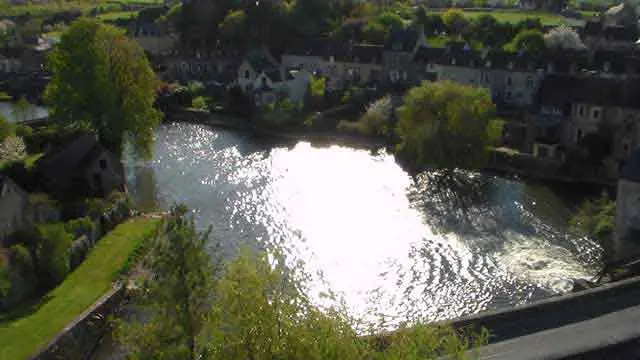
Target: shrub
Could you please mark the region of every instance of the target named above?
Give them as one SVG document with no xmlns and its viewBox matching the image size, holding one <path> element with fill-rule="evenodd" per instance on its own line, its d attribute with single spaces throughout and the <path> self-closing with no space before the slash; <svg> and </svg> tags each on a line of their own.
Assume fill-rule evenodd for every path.
<svg viewBox="0 0 640 360">
<path fill-rule="evenodd" d="M 7 256 L 4 252 L 0 251 L 0 299 L 6 296 L 11 288 L 11 280 L 9 268 L 9 264 Z"/>
<path fill-rule="evenodd" d="M 22 278 L 25 284 L 32 284 L 34 283 L 35 269 L 33 258 L 31 253 L 27 247 L 23 244 L 17 244 L 9 247 L 10 256 L 10 260 L 12 269 L 18 272 Z"/>
<path fill-rule="evenodd" d="M 196 109 L 205 110 L 208 108 L 207 101 L 203 96 L 198 96 L 194 98 L 193 99 L 191 105 L 192 108 Z"/>
<path fill-rule="evenodd" d="M 92 232 L 93 232 L 95 228 L 95 224 L 90 217 L 81 217 L 83 218 L 74 219 L 69 221 L 65 223 L 65 230 L 76 238 L 81 237 L 79 236 L 85 235 L 90 236 Z"/>
<path fill-rule="evenodd" d="M 10 123 L 0 114 L 0 142 L 3 142 L 6 138 L 12 134 L 12 127 Z"/>
<path fill-rule="evenodd" d="M 20 123 L 15 125 L 15 135 L 23 138 L 32 136 L 34 131 L 33 128 L 27 125 L 21 124 Z"/>
<path fill-rule="evenodd" d="M 70 261 L 72 237 L 65 229 L 64 224 L 60 223 L 43 225 L 37 226 L 41 236 L 40 241 L 37 245 L 36 250 L 36 256 L 38 268 L 38 273 L 39 283 L 47 289 L 52 288 L 61 283 L 70 271 Z"/>
</svg>

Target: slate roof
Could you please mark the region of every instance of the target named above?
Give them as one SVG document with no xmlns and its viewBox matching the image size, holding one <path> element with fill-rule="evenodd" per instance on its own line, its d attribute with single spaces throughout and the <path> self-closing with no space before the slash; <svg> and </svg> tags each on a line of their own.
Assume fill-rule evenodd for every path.
<svg viewBox="0 0 640 360">
<path fill-rule="evenodd" d="M 605 63 L 609 63 L 609 73 L 621 74 L 626 71 L 627 64 L 627 60 L 629 53 L 625 51 L 605 50 L 599 50 L 594 53 L 593 57 L 592 68 L 595 70 L 604 72 Z"/>
<path fill-rule="evenodd" d="M 266 69 L 265 74 L 274 82 L 279 82 L 283 81 L 283 79 L 279 70 L 280 69 L 275 68 L 272 68 L 267 70 Z"/>
<path fill-rule="evenodd" d="M 542 80 L 539 91 L 540 100 L 540 104 L 559 105 L 565 102 L 575 102 L 605 106 L 611 106 L 640 109 L 640 85 L 636 81 L 584 76 L 554 75 L 548 75 Z"/>
<path fill-rule="evenodd" d="M 269 70 L 270 69 L 277 65 L 274 64 L 265 57 L 259 56 L 251 56 L 247 58 L 247 60 L 255 71 L 258 73 Z"/>
<path fill-rule="evenodd" d="M 446 50 L 445 48 L 437 47 L 433 47 L 421 46 L 417 51 L 414 57 L 414 62 L 421 63 L 437 62 L 441 60 L 445 56 Z"/>
<path fill-rule="evenodd" d="M 546 55 L 547 62 L 553 64 L 555 72 L 570 72 L 572 64 L 573 64 L 576 71 L 589 67 L 589 60 L 587 51 L 573 50 L 562 50 L 564 51 L 550 53 Z"/>
<path fill-rule="evenodd" d="M 623 179 L 635 182 L 640 182 L 640 149 L 636 149 L 638 150 L 633 151 L 629 157 L 625 160 L 625 164 L 622 169 L 620 176 L 621 179 Z"/>
<path fill-rule="evenodd" d="M 336 55 L 336 60 L 347 62 L 364 63 L 380 63 L 382 60 L 382 52 L 384 48 L 378 45 L 357 44 L 355 45 L 347 46 L 339 50 L 342 50 Z"/>
<path fill-rule="evenodd" d="M 408 28 L 401 30 L 395 31 L 390 34 L 389 39 L 385 45 L 385 50 L 396 51 L 408 52 L 412 51 L 416 44 L 419 38 L 419 34 L 418 29 Z"/>
</svg>

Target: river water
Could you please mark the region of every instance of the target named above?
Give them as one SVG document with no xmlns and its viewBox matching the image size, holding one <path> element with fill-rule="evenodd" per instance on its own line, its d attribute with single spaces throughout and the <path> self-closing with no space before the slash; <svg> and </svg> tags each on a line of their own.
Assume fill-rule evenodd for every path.
<svg viewBox="0 0 640 360">
<path fill-rule="evenodd" d="M 232 252 L 243 244 L 265 248 L 276 246 L 286 249 L 288 258 L 305 261 L 306 269 L 314 276 L 310 294 L 321 303 L 319 293 L 327 287 L 341 295 L 352 315 L 368 320 L 383 318 L 390 323 L 417 316 L 429 320 L 447 319 L 491 309 L 521 304 L 572 290 L 572 279 L 593 277 L 597 271 L 595 261 L 599 248 L 589 240 L 569 237 L 564 228 L 569 212 L 566 204 L 547 188 L 487 175 L 465 174 L 463 178 L 474 179 L 481 184 L 479 201 L 464 202 L 466 211 L 461 211 L 460 200 L 443 200 L 426 174 L 412 178 L 387 154 L 375 154 L 342 146 L 315 147 L 304 142 L 286 146 L 262 143 L 240 134 L 194 124 L 172 124 L 159 127 L 153 161 L 126 160 L 129 187 L 141 206 L 166 208 L 174 202 L 185 203 L 193 212 L 198 228 L 213 227 L 213 236 L 224 244 L 225 251 Z M 111 355 L 97 358 L 117 358 Z"/>
<path fill-rule="evenodd" d="M 0 102 L 0 115 L 4 116 L 8 121 L 13 122 L 21 121 L 26 120 L 30 120 L 36 118 L 41 118 L 46 117 L 48 113 L 46 108 L 34 105 L 30 106 L 25 113 L 20 113 L 22 114 L 15 113 L 13 104 L 8 102 Z"/>
</svg>

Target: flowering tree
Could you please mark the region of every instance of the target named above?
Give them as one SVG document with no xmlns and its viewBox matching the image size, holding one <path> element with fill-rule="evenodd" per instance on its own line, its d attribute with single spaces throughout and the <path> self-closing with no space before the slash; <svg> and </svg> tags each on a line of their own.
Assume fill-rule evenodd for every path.
<svg viewBox="0 0 640 360">
<path fill-rule="evenodd" d="M 544 35 L 544 39 L 546 47 L 550 49 L 581 50 L 586 48 L 576 31 L 569 27 L 564 25 L 559 26 L 554 28 Z"/>
</svg>

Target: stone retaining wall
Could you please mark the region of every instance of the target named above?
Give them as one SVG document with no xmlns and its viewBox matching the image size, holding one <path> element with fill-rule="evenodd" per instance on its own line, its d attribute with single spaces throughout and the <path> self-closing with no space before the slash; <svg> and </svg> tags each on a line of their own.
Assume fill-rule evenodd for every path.
<svg viewBox="0 0 640 360">
<path fill-rule="evenodd" d="M 63 331 L 42 350 L 38 354 L 31 357 L 30 360 L 90 359 L 93 352 L 99 343 L 101 338 L 109 327 L 108 320 L 108 316 L 119 308 L 125 296 L 125 286 L 118 285 L 104 295 L 99 299 L 88 309 L 67 326 Z"/>
</svg>

